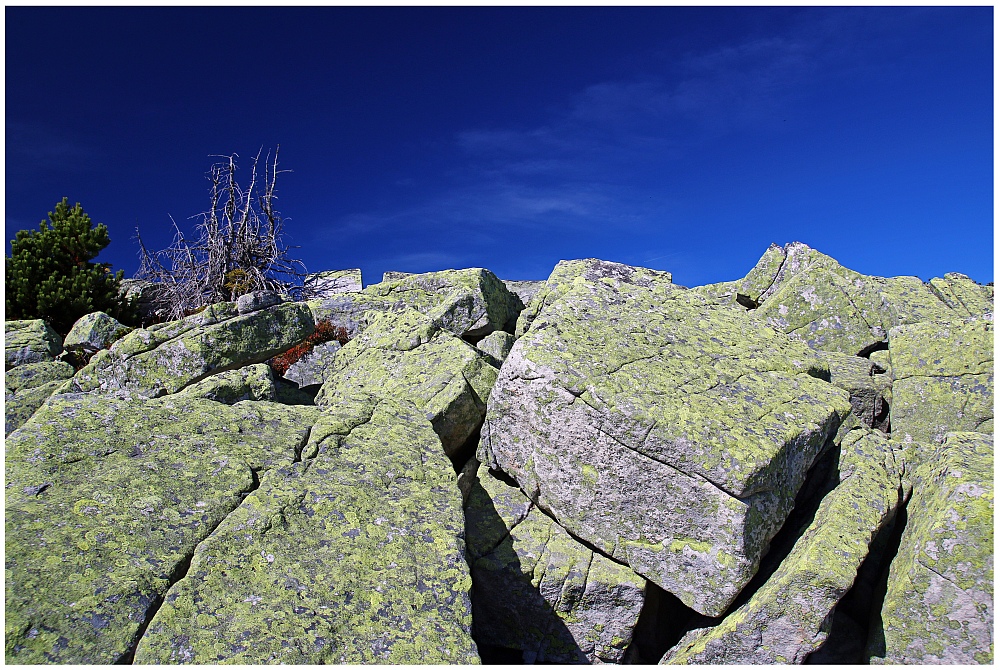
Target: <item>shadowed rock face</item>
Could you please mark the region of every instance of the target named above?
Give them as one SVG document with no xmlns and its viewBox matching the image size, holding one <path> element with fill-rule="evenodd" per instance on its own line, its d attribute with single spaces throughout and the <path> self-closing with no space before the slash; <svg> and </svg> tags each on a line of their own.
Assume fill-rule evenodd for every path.
<svg viewBox="0 0 1000 670">
<path fill-rule="evenodd" d="M 6 322 L 5 567 L 5 656 L 7 663 L 474 663 L 478 662 L 881 663 L 992 663 L 993 290 L 954 273 L 930 280 L 863 276 L 800 243 L 771 247 L 743 279 L 689 289 L 673 284 L 669 273 L 595 259 L 560 261 L 545 282 L 503 282 L 484 268 L 392 276 L 376 285 L 303 303 L 264 293 L 214 305 L 184 319 L 79 340 L 104 347 L 85 366 L 42 321 Z M 316 348 L 280 377 L 267 360 L 304 341 L 324 318 L 345 329 L 349 343 Z M 102 316 L 82 318 L 81 332 Z"/>
</svg>

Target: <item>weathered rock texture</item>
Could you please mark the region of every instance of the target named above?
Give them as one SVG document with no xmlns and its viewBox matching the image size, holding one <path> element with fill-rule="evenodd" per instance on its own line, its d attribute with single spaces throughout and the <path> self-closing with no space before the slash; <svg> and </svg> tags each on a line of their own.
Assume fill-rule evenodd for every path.
<svg viewBox="0 0 1000 670">
<path fill-rule="evenodd" d="M 825 362 L 808 348 L 748 317 L 741 309 L 712 305 L 645 270 L 620 266 L 600 274 L 587 270 L 549 292 L 530 327 L 508 356 L 491 396 L 479 454 L 481 461 L 512 476 L 531 499 L 548 511 L 567 530 L 671 592 L 698 612 L 720 615 L 754 574 L 769 539 L 780 527 L 810 466 L 850 410 L 849 394 L 817 378 L 829 374 Z"/>
<path fill-rule="evenodd" d="M 307 275 L 304 279 L 303 286 L 303 295 L 309 299 L 324 298 L 343 293 L 356 293 L 362 291 L 362 274 L 360 269 L 350 269 L 316 273 Z"/>
<path fill-rule="evenodd" d="M 325 296 L 306 301 L 263 291 L 130 332 L 95 313 L 83 319 L 65 343 L 40 320 L 5 323 L 5 659 L 7 663 L 574 663 L 993 663 L 993 289 L 954 273 L 930 280 L 864 276 L 799 243 L 771 247 L 743 279 L 687 289 L 673 283 L 670 273 L 595 259 L 561 261 L 545 282 L 504 282 L 484 268 L 394 275 L 362 290 L 356 272 L 326 274 Z M 309 345 L 331 333 L 325 319 L 343 344 Z"/>
</svg>

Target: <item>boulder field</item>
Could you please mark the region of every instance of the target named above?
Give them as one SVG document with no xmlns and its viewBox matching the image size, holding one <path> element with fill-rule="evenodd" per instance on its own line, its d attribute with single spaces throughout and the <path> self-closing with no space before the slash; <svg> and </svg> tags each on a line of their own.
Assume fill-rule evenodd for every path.
<svg viewBox="0 0 1000 670">
<path fill-rule="evenodd" d="M 761 664 L 788 663 L 993 663 L 993 289 L 954 272 L 935 279 L 863 276 L 801 243 L 770 247 L 743 279 L 690 288 L 673 284 L 671 273 L 595 259 L 561 261 L 544 282 L 503 281 L 486 269 L 391 274 L 363 289 L 358 269 L 310 276 L 304 302 L 261 291 L 180 319 L 129 329 L 101 312 L 82 317 L 64 340 L 42 321 L 5 322 L 5 659 L 7 663 L 472 664 L 484 663 Z"/>
</svg>

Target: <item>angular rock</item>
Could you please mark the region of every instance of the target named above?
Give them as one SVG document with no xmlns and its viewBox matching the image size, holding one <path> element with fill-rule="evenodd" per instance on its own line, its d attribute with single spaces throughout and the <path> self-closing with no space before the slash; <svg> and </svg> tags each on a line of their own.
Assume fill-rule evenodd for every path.
<svg viewBox="0 0 1000 670">
<path fill-rule="evenodd" d="M 51 395 L 63 386 L 65 382 L 61 380 L 53 380 L 40 385 L 25 389 L 5 397 L 5 435 L 9 434 L 25 423 Z"/>
<path fill-rule="evenodd" d="M 993 485 L 994 471 L 992 434 L 957 432 L 948 434 L 931 459 L 916 469 L 912 496 L 907 506 L 908 518 L 897 553 L 889 569 L 887 594 L 869 635 L 868 655 L 870 663 L 905 664 L 993 664 L 993 516 L 994 512 Z"/>
<path fill-rule="evenodd" d="M 265 470 L 295 461 L 312 424 L 319 416 L 317 408 L 293 408 L 262 402 L 226 406 L 206 400 L 171 397 L 134 403 L 93 394 L 55 395 L 23 426 L 6 438 L 5 595 L 6 662 L 21 664 L 50 663 L 93 664 L 130 662 L 134 646 L 171 584 L 182 576 L 196 547 L 254 490 Z"/>
<path fill-rule="evenodd" d="M 99 352 L 86 367 L 76 375 L 67 391 L 100 392 L 124 391 L 148 397 L 172 393 L 214 374 L 262 362 L 302 341 L 314 331 L 314 322 L 306 303 L 285 303 L 247 314 L 238 315 L 236 303 L 220 303 L 182 320 L 134 331 L 112 345 L 106 354 Z"/>
<path fill-rule="evenodd" d="M 965 275 L 958 273 L 946 273 L 944 278 L 932 278 L 929 283 L 931 290 L 946 304 L 962 316 L 973 317 L 979 317 L 993 313 L 994 290 L 992 286 L 984 286 L 975 282 Z"/>
<path fill-rule="evenodd" d="M 382 282 L 387 282 L 394 281 L 408 277 L 413 275 L 414 273 L 405 272 L 399 271 L 387 271 L 383 273 Z"/>
<path fill-rule="evenodd" d="M 885 432 L 889 430 L 889 399 L 891 395 L 892 377 L 884 373 L 879 373 L 877 364 L 868 359 L 832 352 L 819 352 L 829 365 L 831 383 L 849 392 L 853 412 L 864 425 Z"/>
<path fill-rule="evenodd" d="M 75 322 L 64 341 L 62 346 L 67 350 L 77 349 L 91 353 L 98 350 L 107 348 L 115 341 L 119 339 L 129 332 L 131 328 L 125 326 L 112 317 L 103 312 L 95 312 L 83 316 Z"/>
<path fill-rule="evenodd" d="M 672 280 L 671 273 L 590 258 L 577 260 L 561 261 L 557 264 L 543 286 L 536 291 L 530 303 L 526 305 L 517 320 L 514 336 L 519 337 L 523 335 L 543 310 L 571 289 L 576 281 L 597 281 L 605 279 L 650 287 L 656 284 L 670 284 Z"/>
<path fill-rule="evenodd" d="M 486 402 L 498 372 L 479 351 L 419 312 L 408 310 L 401 313 L 380 315 L 359 335 L 342 348 L 335 358 L 332 370 L 314 401 L 321 407 L 337 406 L 343 397 L 363 392 L 413 403 L 423 411 L 439 436 L 446 453 L 453 456 L 479 426 L 486 409 Z"/>
<path fill-rule="evenodd" d="M 62 338 L 44 321 L 40 319 L 35 320 L 5 321 L 5 370 L 21 365 L 54 360 L 57 355 L 62 352 Z"/>
<path fill-rule="evenodd" d="M 780 330 L 795 335 L 816 349 L 863 356 L 885 341 L 889 330 L 898 325 L 930 320 L 954 318 L 955 312 L 916 277 L 883 278 L 864 275 L 843 267 L 835 260 L 797 241 L 781 249 L 773 245 L 750 274 L 738 285 L 749 293 L 749 298 L 759 304 L 758 315 Z M 766 289 L 754 298 L 755 293 L 766 285 Z"/>
<path fill-rule="evenodd" d="M 267 364 L 255 364 L 235 370 L 226 371 L 209 377 L 184 388 L 176 395 L 193 398 L 202 398 L 230 405 L 246 400 L 258 400 L 273 401 L 276 397 L 276 388 L 271 369 Z"/>
<path fill-rule="evenodd" d="M 58 380 L 65 380 L 71 378 L 75 372 L 73 366 L 63 361 L 46 361 L 42 362 L 25 364 L 6 371 L 5 376 L 5 394 L 8 395 L 40 386 Z"/>
<path fill-rule="evenodd" d="M 690 631 L 660 662 L 674 664 L 708 663 L 713 664 L 800 664 L 827 639 L 835 606 L 851 586 L 874 538 L 890 519 L 900 500 L 901 466 L 885 438 L 866 429 L 854 429 L 843 440 L 839 461 L 839 484 L 823 498 L 813 520 L 774 573 L 749 599 L 714 627 Z"/>
<path fill-rule="evenodd" d="M 318 344 L 305 354 L 284 373 L 284 378 L 297 384 L 299 388 L 303 388 L 321 385 L 332 374 L 334 357 L 341 348 L 341 344 L 337 340 L 325 343 Z"/>
<path fill-rule="evenodd" d="M 715 305 L 688 290 L 674 289 L 650 270 L 578 278 L 554 301 L 544 307 L 508 355 L 492 393 L 477 457 L 491 468 L 507 471 L 530 497 L 568 531 L 677 596 L 684 604 L 712 617 L 721 614 L 755 573 L 762 553 L 786 517 L 809 468 L 850 411 L 849 394 L 817 378 L 830 374 L 824 361 L 804 345 L 761 324 L 741 308 Z"/>
<path fill-rule="evenodd" d="M 894 380 L 892 392 L 893 404 L 891 415 L 894 438 L 907 442 L 922 443 L 940 442 L 946 433 L 952 431 L 993 432 L 993 323 L 983 317 L 943 322 L 928 322 L 897 327 L 890 332 L 890 353 Z"/>
<path fill-rule="evenodd" d="M 299 462 L 262 474 L 260 486 L 197 547 L 188 573 L 167 592 L 164 603 L 138 645 L 136 663 L 207 663 L 380 664 L 477 663 L 479 658 L 471 635 L 470 577 L 464 557 L 462 511 L 452 469 L 428 423 L 417 412 L 386 400 L 357 396 L 327 410 L 314 428 Z"/>
<path fill-rule="evenodd" d="M 238 314 L 249 314 L 276 305 L 281 304 L 283 300 L 279 293 L 272 291 L 255 291 L 239 296 L 236 301 Z"/>
<path fill-rule="evenodd" d="M 303 284 L 303 294 L 306 299 L 321 299 L 343 293 L 356 293 L 362 291 L 362 276 L 361 269 L 352 269 L 328 271 L 306 275 Z"/>
<path fill-rule="evenodd" d="M 495 331 L 481 340 L 476 344 L 476 348 L 484 353 L 493 357 L 497 362 L 497 368 L 505 360 L 511 349 L 515 341 L 514 336 L 504 331 Z"/>
<path fill-rule="evenodd" d="M 620 662 L 629 644 L 643 604 L 646 582 L 627 567 L 614 562 L 579 543 L 536 507 L 520 490 L 497 479 L 482 465 L 471 485 L 466 508 L 466 537 L 473 581 L 473 609 L 478 643 L 520 650 L 526 663 Z"/>
</svg>

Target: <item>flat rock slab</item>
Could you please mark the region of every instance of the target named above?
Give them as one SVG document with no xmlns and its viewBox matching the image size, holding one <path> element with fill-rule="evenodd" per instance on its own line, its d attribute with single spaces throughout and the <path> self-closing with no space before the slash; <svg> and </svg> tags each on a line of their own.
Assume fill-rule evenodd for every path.
<svg viewBox="0 0 1000 670">
<path fill-rule="evenodd" d="M 914 475 L 913 494 L 907 506 L 908 519 L 898 551 L 889 569 L 887 593 L 869 636 L 868 656 L 871 663 L 902 664 L 993 664 L 993 587 L 994 443 L 992 434 L 951 432 Z"/>
<path fill-rule="evenodd" d="M 23 364 L 51 361 L 62 351 L 62 338 L 44 321 L 40 319 L 34 320 L 5 321 L 5 371 Z"/>
<path fill-rule="evenodd" d="M 630 642 L 644 601 L 646 581 L 630 569 L 586 548 L 536 507 L 516 486 L 512 486 L 492 476 L 486 467 L 480 466 L 466 505 L 466 535 L 473 581 L 473 603 L 478 643 L 521 650 L 526 663 L 619 663 Z"/>
<path fill-rule="evenodd" d="M 27 423 L 6 438 L 5 539 L 5 634 L 7 663 L 103 664 L 130 661 L 136 641 L 171 584 L 181 576 L 197 545 L 256 488 L 258 473 L 295 460 L 319 411 L 315 408 L 292 408 L 261 402 L 227 406 L 206 400 L 167 398 L 134 403 L 90 394 L 55 395 Z"/>
<path fill-rule="evenodd" d="M 127 391 L 146 397 L 174 393 L 213 374 L 262 362 L 302 341 L 313 332 L 315 327 L 310 310 L 305 303 L 284 303 L 246 314 L 239 314 L 236 303 L 219 303 L 185 319 L 135 331 L 114 343 L 107 352 L 99 352 L 73 380 L 68 391 L 99 392 Z"/>
<path fill-rule="evenodd" d="M 510 352 L 491 395 L 478 456 L 480 461 L 513 477 L 532 500 L 551 514 L 564 528 L 672 593 L 700 613 L 720 615 L 756 571 L 761 554 L 786 517 L 811 464 L 851 410 L 848 393 L 816 377 L 830 374 L 825 362 L 804 345 L 755 321 L 742 308 L 714 305 L 698 295 L 633 273 L 578 280 L 559 298 L 545 307 Z M 638 275 L 639 285 L 625 281 Z"/>
<path fill-rule="evenodd" d="M 413 310 L 405 310 L 398 314 L 392 313 L 379 315 L 366 330 L 342 348 L 337 354 L 327 378 L 316 397 L 316 405 L 323 407 L 337 406 L 343 396 L 361 392 L 414 403 L 433 425 L 446 452 L 451 455 L 463 445 L 481 424 L 486 408 L 486 402 L 498 373 L 483 353 L 441 327 L 429 317 Z"/>
<path fill-rule="evenodd" d="M 830 630 L 831 614 L 840 599 L 850 588 L 874 538 L 890 519 L 900 502 L 901 465 L 884 437 L 866 429 L 854 429 L 842 442 L 839 463 L 839 484 L 824 497 L 812 521 L 774 573 L 744 604 L 731 613 L 718 626 L 690 631 L 660 662 L 671 664 L 800 664 L 825 641 Z"/>
<path fill-rule="evenodd" d="M 470 577 L 464 555 L 461 499 L 452 470 L 429 423 L 418 412 L 385 400 L 357 395 L 328 410 L 314 426 L 301 461 L 263 474 L 259 487 L 198 546 L 186 576 L 174 585 L 142 639 L 135 657 L 137 663 L 202 663 L 385 664 L 478 663 L 477 649 L 471 637 Z"/>
<path fill-rule="evenodd" d="M 993 431 L 993 347 L 994 329 L 992 321 L 980 317 L 907 325 L 893 329 L 890 334 L 890 353 L 894 380 L 892 388 L 893 404 L 891 412 L 893 437 L 904 442 L 929 443 L 940 442 L 946 433 L 952 431 L 974 431 L 988 433 Z"/>
</svg>

